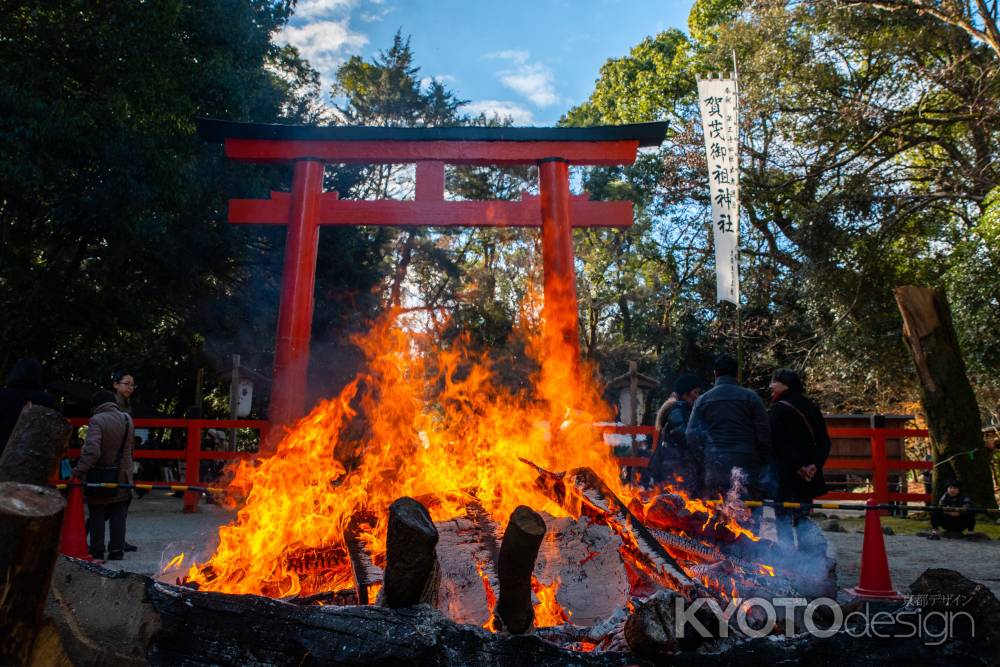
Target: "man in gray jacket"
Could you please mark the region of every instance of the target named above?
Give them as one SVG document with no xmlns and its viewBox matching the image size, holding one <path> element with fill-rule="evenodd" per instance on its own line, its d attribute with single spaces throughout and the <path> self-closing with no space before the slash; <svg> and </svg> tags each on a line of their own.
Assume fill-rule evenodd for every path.
<svg viewBox="0 0 1000 667">
<path fill-rule="evenodd" d="M 768 414 L 760 397 L 754 392 L 739 385 L 737 378 L 737 361 L 728 355 L 720 355 L 714 361 L 715 385 L 695 402 L 686 433 L 688 443 L 701 451 L 704 463 L 704 496 L 711 498 L 725 495 L 730 486 L 732 468 L 739 467 L 746 473 L 751 497 L 762 497 L 767 494 L 767 483 L 773 458 Z"/>
</svg>

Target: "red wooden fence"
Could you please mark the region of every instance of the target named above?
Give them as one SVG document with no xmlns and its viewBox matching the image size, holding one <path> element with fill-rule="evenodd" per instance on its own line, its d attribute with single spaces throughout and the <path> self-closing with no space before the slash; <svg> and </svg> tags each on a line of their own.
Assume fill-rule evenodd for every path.
<svg viewBox="0 0 1000 667">
<path fill-rule="evenodd" d="M 186 431 L 185 449 L 137 449 L 132 456 L 136 459 L 171 459 L 185 462 L 183 485 L 196 486 L 200 484 L 200 461 L 205 460 L 219 460 L 252 459 L 257 453 L 202 450 L 202 432 L 207 429 L 219 429 L 248 428 L 258 430 L 261 442 L 267 439 L 269 424 L 266 420 L 220 420 L 198 419 L 134 418 L 135 428 L 161 428 L 182 429 Z M 197 492 L 187 491 L 184 496 L 184 512 L 195 512 L 201 494 Z M 85 418 L 69 418 L 70 423 L 77 427 L 86 425 L 89 420 Z M 67 455 L 72 458 L 80 457 L 80 448 L 71 448 Z M 160 483 L 152 480 L 137 481 L 137 483 Z"/>
<path fill-rule="evenodd" d="M 903 471 L 932 469 L 933 462 L 890 459 L 886 457 L 886 439 L 894 438 L 927 437 L 928 431 L 923 429 L 852 428 L 830 428 L 830 438 L 868 438 L 871 443 L 871 456 L 867 458 L 852 458 L 830 457 L 823 469 L 827 471 L 857 471 L 871 473 L 873 493 L 834 492 L 823 496 L 822 500 L 864 500 L 872 496 L 880 504 L 891 502 L 925 502 L 930 500 L 930 495 L 890 491 L 889 475 Z M 186 430 L 186 445 L 184 449 L 136 449 L 134 459 L 171 459 L 186 462 L 183 485 L 196 486 L 200 484 L 200 461 L 207 460 L 253 459 L 257 452 L 206 451 L 202 449 L 202 432 L 207 429 L 251 428 L 259 432 L 261 442 L 267 439 L 269 423 L 263 420 L 224 420 L 189 419 L 135 418 L 135 428 L 173 428 Z M 652 443 L 656 443 L 656 429 L 651 426 L 634 427 L 607 425 L 599 427 L 605 433 L 646 435 Z M 648 464 L 648 457 L 619 457 L 621 466 L 640 468 Z M 195 512 L 200 493 L 187 491 L 184 497 L 184 512 Z M 73 426 L 84 426 L 89 421 L 85 418 L 69 418 Z M 80 455 L 79 447 L 68 450 L 68 457 L 75 458 Z M 143 480 L 136 483 L 157 483 L 158 480 Z"/>
<path fill-rule="evenodd" d="M 886 440 L 896 438 L 928 438 L 928 431 L 924 429 L 864 428 L 829 428 L 828 432 L 831 438 L 868 438 L 871 444 L 871 456 L 866 458 L 829 457 L 823 471 L 852 471 L 869 473 L 872 480 L 873 491 L 860 493 L 850 492 L 832 492 L 822 496 L 822 500 L 866 500 L 873 496 L 878 504 L 892 502 L 930 502 L 931 496 L 927 494 L 890 491 L 889 474 L 915 470 L 933 469 L 933 462 L 891 459 L 886 456 Z M 651 426 L 601 426 L 602 433 L 647 435 L 652 443 L 656 443 L 656 428 Z M 644 457 L 625 456 L 619 458 L 619 463 L 623 466 L 642 468 L 648 464 L 649 459 Z"/>
</svg>

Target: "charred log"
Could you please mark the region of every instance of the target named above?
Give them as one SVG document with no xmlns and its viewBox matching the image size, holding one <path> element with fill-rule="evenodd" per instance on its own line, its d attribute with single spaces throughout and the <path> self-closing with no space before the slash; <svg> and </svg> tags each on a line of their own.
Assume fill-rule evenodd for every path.
<svg viewBox="0 0 1000 667">
<path fill-rule="evenodd" d="M 392 608 L 407 607 L 422 603 L 436 605 L 437 591 L 440 580 L 440 569 L 436 554 L 436 547 L 439 538 L 438 533 L 427 510 L 413 498 L 403 497 L 390 504 L 387 531 L 386 564 L 381 601 L 383 605 Z"/>
<path fill-rule="evenodd" d="M 539 548 L 547 530 L 542 516 L 525 506 L 519 506 L 512 512 L 500 546 L 498 570 L 500 590 L 496 613 L 506 630 L 513 634 L 522 634 L 530 628 L 534 620 L 534 611 L 531 599 L 531 578 Z"/>
<path fill-rule="evenodd" d="M 371 588 L 384 582 L 384 572 L 374 564 L 371 555 L 360 538 L 361 533 L 375 522 L 374 515 L 367 513 L 356 513 L 351 519 L 346 528 L 344 537 L 355 583 L 357 604 L 368 604 L 374 602 L 374 597 L 371 593 Z"/>
<path fill-rule="evenodd" d="M 61 522 L 66 502 L 57 491 L 43 487 L 13 482 L 1 482 L 0 487 L 0 634 L 5 638 L 0 645 L 0 664 L 36 664 L 38 639 L 46 637 L 42 615 L 58 550 Z"/>
<path fill-rule="evenodd" d="M 587 654 L 562 649 L 535 636 L 497 636 L 478 627 L 455 624 L 436 610 L 423 607 L 395 609 L 373 606 L 329 607 L 300 606 L 255 596 L 200 592 L 159 583 L 138 575 L 114 572 L 78 561 L 61 559 L 57 567 L 49 613 L 55 618 L 75 664 L 202 666 L 272 665 L 276 666 L 345 665 L 511 666 L 528 665 L 622 666 L 636 663 L 634 658 L 623 653 Z"/>
<path fill-rule="evenodd" d="M 17 482 L 42 486 L 48 484 L 58 462 L 65 452 L 68 444 L 71 427 L 64 417 L 54 410 L 40 405 L 30 405 L 23 409 L 0 457 L 0 482 Z"/>
<path fill-rule="evenodd" d="M 626 621 L 624 628 L 624 635 L 630 649 L 638 655 L 656 660 L 666 658 L 678 652 L 679 646 L 676 635 L 675 600 L 676 596 L 671 592 L 660 592 L 639 605 Z"/>
</svg>

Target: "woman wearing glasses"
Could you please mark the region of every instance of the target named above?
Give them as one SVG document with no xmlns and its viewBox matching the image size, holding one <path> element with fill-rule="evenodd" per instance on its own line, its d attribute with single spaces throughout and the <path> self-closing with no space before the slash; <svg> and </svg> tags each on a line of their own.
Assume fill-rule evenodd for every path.
<svg viewBox="0 0 1000 667">
<path fill-rule="evenodd" d="M 124 412 L 130 414 L 132 413 L 131 397 L 136 389 L 134 377 L 129 371 L 123 370 L 118 370 L 112 373 L 112 379 L 116 403 L 119 409 Z"/>
</svg>

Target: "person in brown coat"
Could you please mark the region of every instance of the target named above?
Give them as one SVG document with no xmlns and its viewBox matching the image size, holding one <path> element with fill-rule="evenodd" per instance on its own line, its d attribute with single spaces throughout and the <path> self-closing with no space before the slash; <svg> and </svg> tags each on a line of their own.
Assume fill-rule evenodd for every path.
<svg viewBox="0 0 1000 667">
<path fill-rule="evenodd" d="M 88 424 L 87 436 L 81 451 L 81 456 L 73 470 L 72 475 L 75 481 L 85 480 L 88 472 L 97 466 L 106 467 L 117 467 L 117 482 L 125 484 L 132 484 L 132 452 L 134 445 L 134 427 L 130 416 L 118 408 L 113 392 L 102 390 L 95 393 L 91 400 L 93 415 Z M 110 537 L 108 545 L 108 560 L 120 560 L 124 558 L 126 521 L 131 490 L 120 488 L 112 495 L 86 495 L 89 512 L 88 528 L 91 555 L 98 560 L 104 560 L 105 521 L 110 523 Z"/>
</svg>

